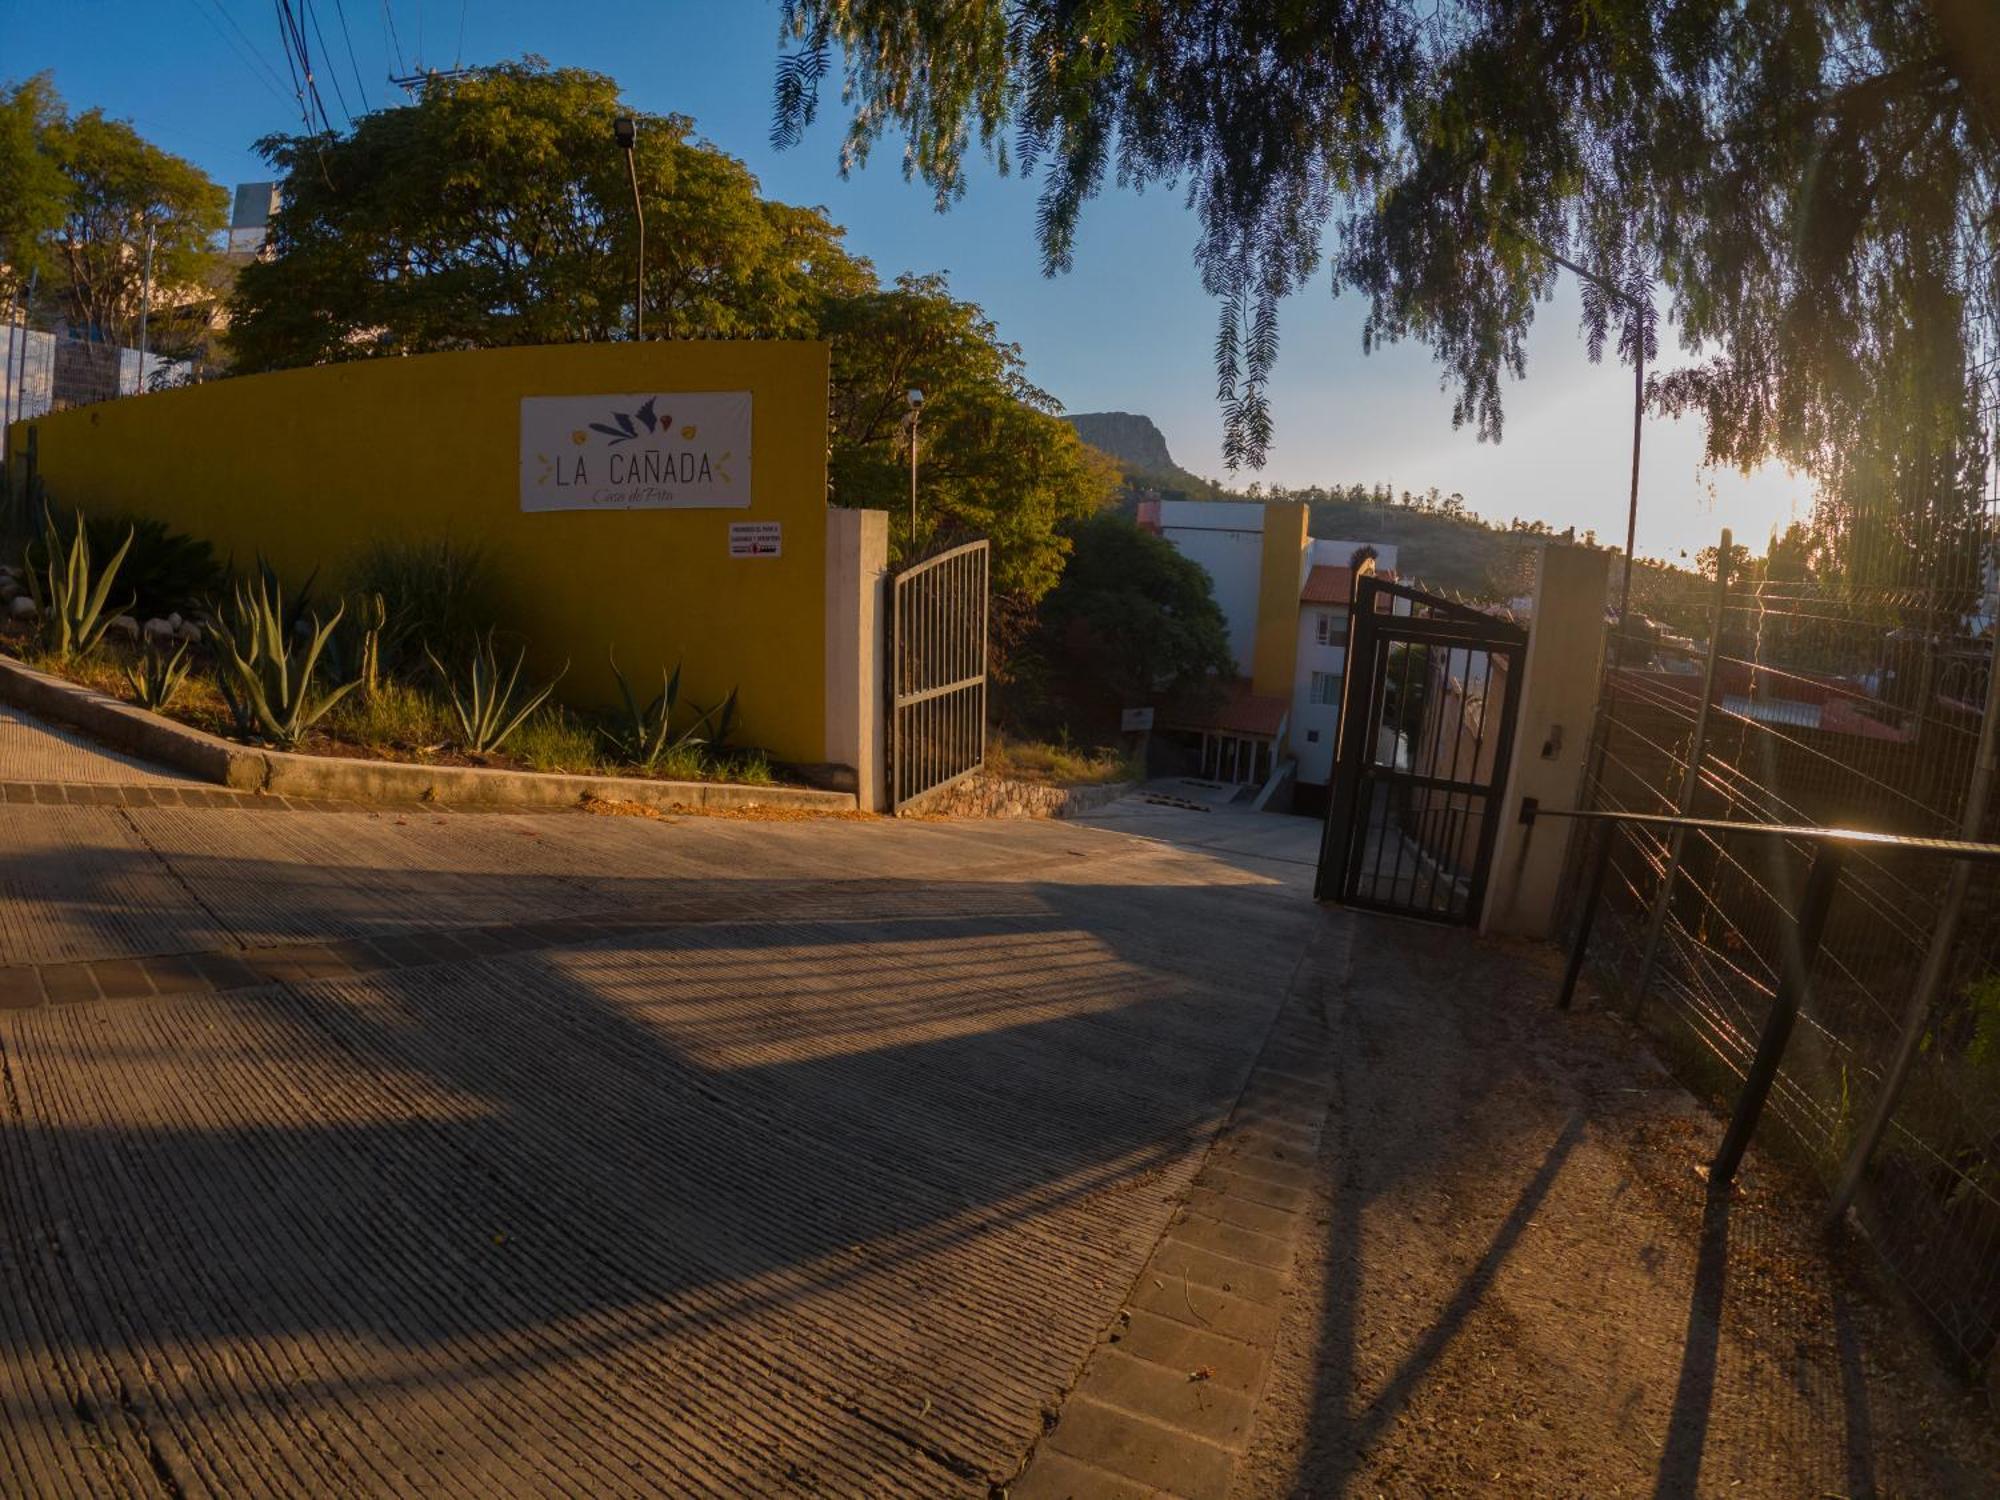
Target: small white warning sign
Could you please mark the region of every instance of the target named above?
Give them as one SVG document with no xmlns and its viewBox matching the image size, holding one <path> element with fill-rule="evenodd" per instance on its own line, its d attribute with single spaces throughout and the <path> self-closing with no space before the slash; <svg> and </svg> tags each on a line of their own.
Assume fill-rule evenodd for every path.
<svg viewBox="0 0 2000 1500">
<path fill-rule="evenodd" d="M 775 558 L 781 556 L 781 522 L 754 522 L 750 523 L 731 523 L 729 529 L 729 555 L 733 558 Z"/>
</svg>

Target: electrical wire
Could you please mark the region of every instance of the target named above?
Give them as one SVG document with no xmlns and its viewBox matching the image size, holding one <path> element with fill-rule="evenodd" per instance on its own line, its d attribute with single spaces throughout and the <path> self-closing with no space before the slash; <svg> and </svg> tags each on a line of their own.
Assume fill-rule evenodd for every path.
<svg viewBox="0 0 2000 1500">
<path fill-rule="evenodd" d="M 215 32 L 252 71 L 255 77 L 282 102 L 288 102 L 282 81 L 225 9 L 220 9 L 219 0 L 190 0 Z M 223 29 L 222 21 L 227 21 L 230 30 Z"/>
</svg>

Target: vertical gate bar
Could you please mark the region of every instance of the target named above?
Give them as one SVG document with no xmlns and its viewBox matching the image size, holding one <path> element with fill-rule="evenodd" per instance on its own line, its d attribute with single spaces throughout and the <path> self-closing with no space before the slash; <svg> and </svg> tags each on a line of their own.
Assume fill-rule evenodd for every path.
<svg viewBox="0 0 2000 1500">
<path fill-rule="evenodd" d="M 1408 686 L 1414 649 L 1407 640 L 1403 646 L 1396 712 L 1396 738 L 1391 750 L 1390 770 L 1392 774 L 1401 769 L 1396 763 L 1406 742 L 1411 704 Z M 1401 885 L 1404 861 L 1409 835 L 1403 824 L 1404 812 L 1396 807 L 1394 781 L 1389 781 L 1390 808 L 1397 818 L 1397 834 L 1393 872 L 1390 878 L 1391 899 L 1400 907 L 1415 904 L 1403 901 Z M 1428 647 L 1425 653 L 1426 671 L 1429 663 Z"/>
<path fill-rule="evenodd" d="M 1507 686 L 1493 760 L 1493 772 L 1484 797 L 1480 835 L 1467 903 L 1469 922 L 1476 926 L 1483 917 L 1483 905 L 1489 882 L 1490 868 L 1503 810 L 1499 805 L 1505 794 L 1506 768 L 1510 765 L 1518 729 L 1518 713 L 1523 687 L 1525 643 L 1518 643 L 1507 648 Z M 1574 981 L 1566 980 L 1566 996 Z"/>
<path fill-rule="evenodd" d="M 1717 574 L 1709 645 L 1702 690 L 1676 810 L 1683 818 L 1690 814 L 1699 790 L 1705 745 L 1717 687 L 1721 642 L 1727 602 L 1732 531 L 1723 527 L 1717 554 Z M 1632 1019 L 1640 1019 L 1647 999 L 1684 854 L 1686 831 L 1678 826 L 1670 831 L 1667 861 L 1650 915 L 1631 1007 Z"/>
<path fill-rule="evenodd" d="M 1778 990 L 1728 1129 L 1709 1170 L 1711 1189 L 1731 1184 L 1761 1117 L 1810 980 L 1840 875 L 1843 852 L 1838 844 L 1826 842 L 1816 850 L 1797 912 L 1783 949 L 1784 966 Z"/>
<path fill-rule="evenodd" d="M 1618 833 L 1618 824 L 1607 819 L 1603 824 L 1597 848 L 1591 860 L 1590 870 L 1557 1001 L 1557 1009 L 1565 1011 L 1571 1009 L 1575 991 L 1583 966 L 1592 930 L 1604 888 L 1614 840 Z"/>
<path fill-rule="evenodd" d="M 1448 779 L 1454 782 L 1460 781 L 1460 758 L 1464 748 L 1467 695 L 1462 693 L 1460 697 L 1459 724 L 1454 739 Z M 1460 794 L 1451 792 L 1447 796 L 1448 813 L 1441 847 L 1448 849 L 1455 848 L 1452 814 L 1457 813 Z M 1447 884 L 1446 910 L 1452 909 L 1455 899 L 1456 879 Z M 1476 778 L 1478 770 L 1478 754 L 1475 746 L 1471 779 Z M 1467 675 L 1469 679 L 1471 670 L 1472 650 L 1467 648 Z M 1489 654 L 1487 661 L 1487 680 L 1490 685 L 1491 658 Z M 1434 907 L 1436 880 L 1434 875 L 1432 899 L 1428 904 Z M 1438 859 L 1436 867 L 1441 868 L 1444 862 Z"/>
<path fill-rule="evenodd" d="M 1314 893 L 1318 900 L 1345 899 L 1350 875 L 1353 819 L 1358 796 L 1358 749 L 1364 736 L 1369 715 L 1370 671 L 1373 637 L 1368 604 L 1374 596 L 1375 580 L 1367 575 L 1355 580 L 1351 595 L 1340 712 L 1336 725 L 1328 818 L 1323 829 Z"/>
</svg>

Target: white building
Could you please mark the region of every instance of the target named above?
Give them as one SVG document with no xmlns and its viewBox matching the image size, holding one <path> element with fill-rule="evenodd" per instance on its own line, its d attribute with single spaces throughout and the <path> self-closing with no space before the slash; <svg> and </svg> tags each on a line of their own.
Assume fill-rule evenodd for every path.
<svg viewBox="0 0 2000 1500">
<path fill-rule="evenodd" d="M 1345 669 L 1349 603 L 1356 569 L 1394 574 L 1398 551 L 1392 544 L 1307 536 L 1307 508 L 1290 502 L 1162 501 L 1142 503 L 1138 523 L 1162 536 L 1206 571 L 1228 629 L 1230 647 L 1240 679 L 1220 704 L 1171 712 L 1165 726 L 1199 738 L 1203 773 L 1227 780 L 1263 780 L 1288 754 L 1297 761 L 1299 785 L 1323 788 L 1330 779 Z"/>
</svg>

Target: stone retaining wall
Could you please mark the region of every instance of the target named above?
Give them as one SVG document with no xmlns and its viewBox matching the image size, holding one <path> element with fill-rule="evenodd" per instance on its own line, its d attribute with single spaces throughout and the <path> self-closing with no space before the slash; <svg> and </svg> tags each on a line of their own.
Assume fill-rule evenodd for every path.
<svg viewBox="0 0 2000 1500">
<path fill-rule="evenodd" d="M 1021 781 L 976 773 L 918 801 L 903 811 L 907 815 L 992 818 L 1069 818 L 1110 803 L 1131 789 L 1133 783 L 1123 782 L 1068 787 Z"/>
</svg>

